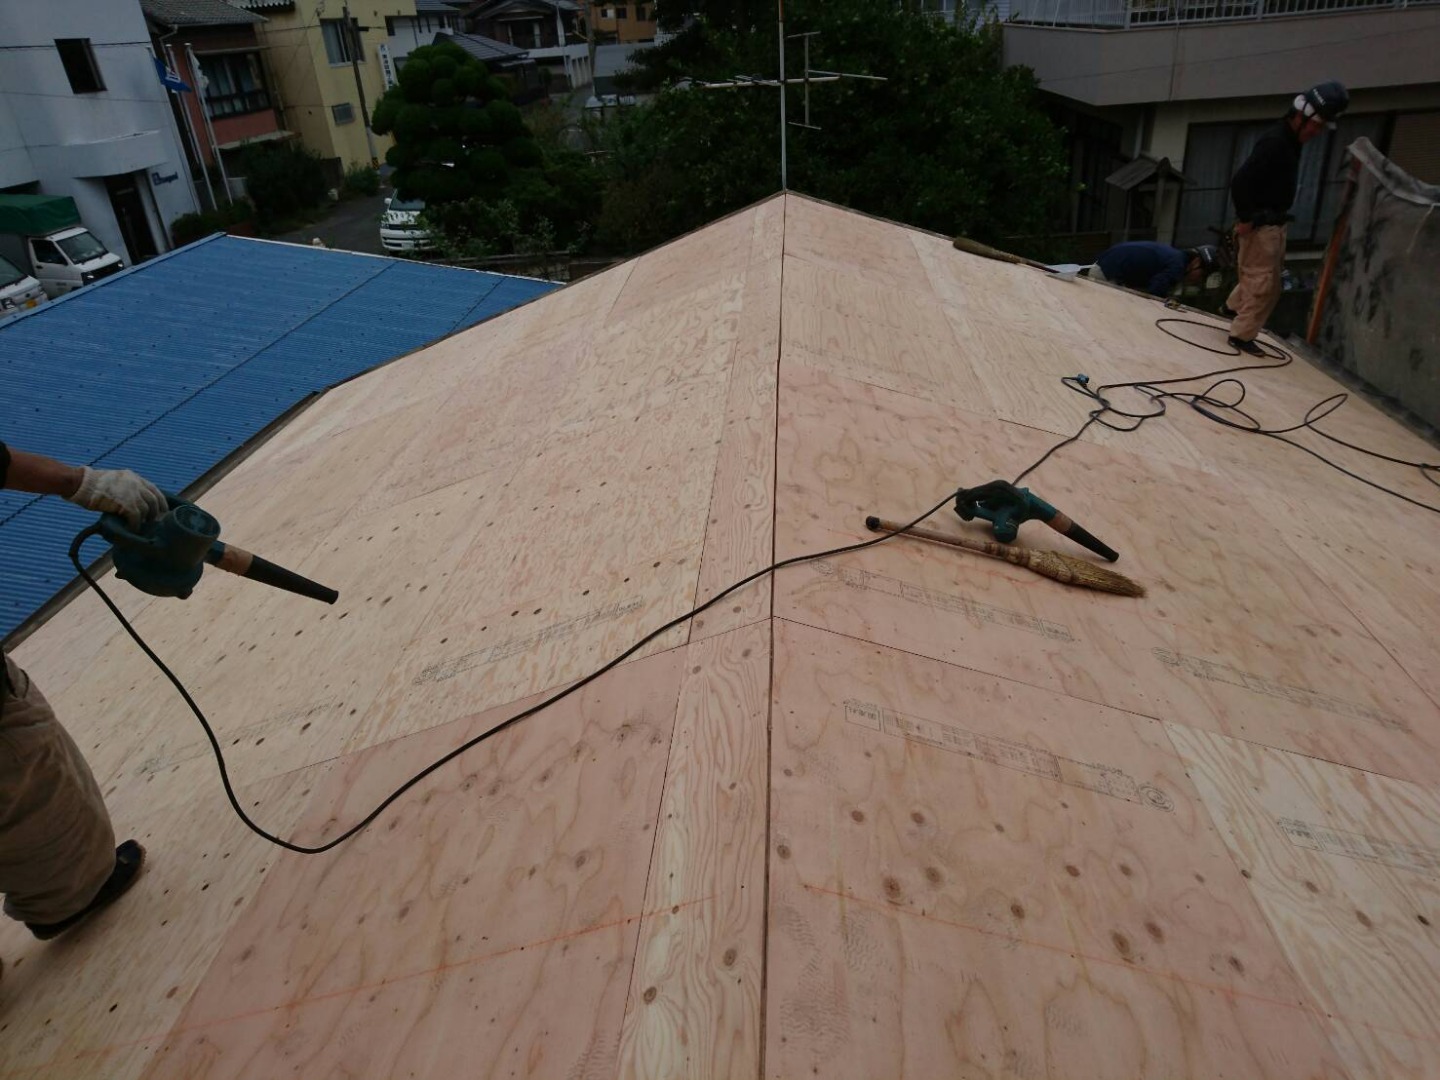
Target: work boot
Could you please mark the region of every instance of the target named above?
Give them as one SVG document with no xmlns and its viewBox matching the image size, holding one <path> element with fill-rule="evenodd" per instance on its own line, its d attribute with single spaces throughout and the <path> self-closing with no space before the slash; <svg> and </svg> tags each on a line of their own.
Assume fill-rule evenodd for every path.
<svg viewBox="0 0 1440 1080">
<path fill-rule="evenodd" d="M 1262 358 L 1267 355 L 1255 340 L 1244 340 L 1230 335 L 1227 339 L 1229 345 L 1242 353 Z"/>
<path fill-rule="evenodd" d="M 137 879 L 143 866 L 145 853 L 144 848 L 136 841 L 131 838 L 117 847 L 115 865 L 111 875 L 95 896 L 85 908 L 65 919 L 58 922 L 47 924 L 25 923 L 31 932 L 40 940 L 50 940 L 69 930 L 90 915 L 101 910 L 124 894 Z"/>
</svg>

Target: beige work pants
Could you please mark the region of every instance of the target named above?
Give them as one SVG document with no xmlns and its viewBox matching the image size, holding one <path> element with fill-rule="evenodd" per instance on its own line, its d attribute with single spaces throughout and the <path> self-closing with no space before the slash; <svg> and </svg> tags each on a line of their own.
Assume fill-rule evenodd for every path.
<svg viewBox="0 0 1440 1080">
<path fill-rule="evenodd" d="M 40 924 L 59 922 L 86 907 L 105 883 L 115 868 L 115 839 L 102 794 L 80 750 L 55 717 L 47 701 L 22 670 L 6 657 L 4 661 L 11 688 L 0 705 L 0 892 L 5 893 L 4 913 L 15 919 Z"/>
<path fill-rule="evenodd" d="M 1280 298 L 1286 241 L 1286 227 L 1270 225 L 1257 227 L 1239 238 L 1237 265 L 1239 280 L 1227 299 L 1227 306 L 1237 313 L 1231 324 L 1230 336 L 1246 341 L 1253 340 L 1272 313 Z"/>
</svg>

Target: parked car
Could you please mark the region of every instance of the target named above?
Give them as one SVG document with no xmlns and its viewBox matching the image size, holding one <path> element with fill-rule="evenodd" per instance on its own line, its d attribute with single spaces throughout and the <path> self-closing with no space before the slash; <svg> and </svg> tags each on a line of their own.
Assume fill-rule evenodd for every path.
<svg viewBox="0 0 1440 1080">
<path fill-rule="evenodd" d="M 435 247 L 432 235 L 419 222 L 420 213 L 426 208 L 422 199 L 405 199 L 397 195 L 385 199 L 385 209 L 381 216 L 380 235 L 382 247 L 389 252 L 417 252 L 431 250 Z"/>
<path fill-rule="evenodd" d="M 16 267 L 4 258 L 0 256 L 0 319 L 17 312 L 33 308 L 45 302 L 47 298 L 39 281 Z"/>
<path fill-rule="evenodd" d="M 0 255 L 38 280 L 47 296 L 54 298 L 124 270 L 125 263 L 83 226 L 73 198 L 27 195 L 0 195 Z"/>
</svg>

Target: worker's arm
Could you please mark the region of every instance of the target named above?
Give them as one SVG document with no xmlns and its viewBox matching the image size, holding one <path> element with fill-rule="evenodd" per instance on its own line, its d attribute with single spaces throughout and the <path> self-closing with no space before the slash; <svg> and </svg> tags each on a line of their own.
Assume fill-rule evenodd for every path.
<svg viewBox="0 0 1440 1080">
<path fill-rule="evenodd" d="M 1172 253 L 1168 255 L 1162 268 L 1153 275 L 1148 283 L 1147 290 L 1151 295 L 1162 298 L 1167 298 L 1184 277 L 1188 261 L 1183 251 L 1172 248 Z"/>
<path fill-rule="evenodd" d="M 8 449 L 0 452 L 0 461 L 8 460 L 8 467 L 3 468 L 3 487 L 15 490 L 46 495 L 57 495 L 67 498 L 75 494 L 83 481 L 83 468 L 67 465 L 46 456 Z"/>
<path fill-rule="evenodd" d="M 166 497 L 151 482 L 129 470 L 107 470 L 69 465 L 45 456 L 8 448 L 0 443 L 0 487 L 44 495 L 57 495 L 89 510 L 123 515 L 132 527 L 164 513 L 168 507 Z"/>
</svg>

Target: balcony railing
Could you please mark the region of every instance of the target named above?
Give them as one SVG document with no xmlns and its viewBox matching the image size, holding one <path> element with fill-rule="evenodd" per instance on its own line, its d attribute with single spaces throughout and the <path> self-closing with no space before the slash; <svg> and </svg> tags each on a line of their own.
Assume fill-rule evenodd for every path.
<svg viewBox="0 0 1440 1080">
<path fill-rule="evenodd" d="M 1125 29 L 1151 26 L 1281 18 L 1375 10 L 1395 10 L 1436 3 L 1440 0 L 1011 0 L 1009 21 L 1034 25 Z"/>
</svg>

